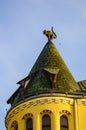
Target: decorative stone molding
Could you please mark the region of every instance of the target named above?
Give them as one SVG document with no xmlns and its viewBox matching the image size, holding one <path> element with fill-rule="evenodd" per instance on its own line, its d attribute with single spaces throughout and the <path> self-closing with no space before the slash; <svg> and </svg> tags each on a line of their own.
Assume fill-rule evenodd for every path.
<svg viewBox="0 0 86 130">
<path fill-rule="evenodd" d="M 85 105 L 86 107 L 86 99 L 77 99 L 77 104 L 80 105 Z"/>
<path fill-rule="evenodd" d="M 29 113 L 28 113 L 24 115 L 22 119 L 26 119 L 25 120 L 28 118 L 32 118 L 33 116 L 33 114 Z"/>
<path fill-rule="evenodd" d="M 33 106 L 34 107 L 39 104 L 39 105 L 48 104 L 53 104 L 51 103 L 60 104 L 66 104 L 73 105 L 73 99 L 60 97 L 45 97 L 41 98 L 35 99 L 28 101 L 27 101 L 23 103 L 22 103 L 19 105 L 10 110 L 11 111 L 7 114 L 6 121 L 5 119 L 6 127 L 8 125 L 12 117 L 13 117 L 21 111 L 23 111 L 25 109 L 29 108 Z"/>
<path fill-rule="evenodd" d="M 59 112 L 61 115 L 64 114 L 71 115 L 71 113 L 70 112 L 66 110 L 63 110 Z"/>
<path fill-rule="evenodd" d="M 51 114 L 52 112 L 51 111 L 46 109 L 47 110 L 42 110 L 44 111 L 40 112 L 41 116 L 43 114 Z"/>
<path fill-rule="evenodd" d="M 16 120 L 12 122 L 14 123 L 11 124 L 11 128 L 17 126 L 15 125 L 19 125 L 18 124 Z"/>
</svg>

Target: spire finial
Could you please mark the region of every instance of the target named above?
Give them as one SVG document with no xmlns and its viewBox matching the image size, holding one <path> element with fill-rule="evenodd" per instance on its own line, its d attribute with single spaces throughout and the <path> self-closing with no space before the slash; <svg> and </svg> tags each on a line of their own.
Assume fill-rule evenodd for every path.
<svg viewBox="0 0 86 130">
<path fill-rule="evenodd" d="M 47 36 L 48 40 L 48 41 L 56 38 L 57 36 L 53 30 L 53 27 L 51 27 L 51 31 L 49 30 L 45 30 L 44 29 L 43 34 Z"/>
</svg>

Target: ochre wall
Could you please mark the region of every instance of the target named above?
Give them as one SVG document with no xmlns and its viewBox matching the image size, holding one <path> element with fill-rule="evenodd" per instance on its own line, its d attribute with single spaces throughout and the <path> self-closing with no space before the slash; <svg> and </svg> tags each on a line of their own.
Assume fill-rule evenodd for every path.
<svg viewBox="0 0 86 130">
<path fill-rule="evenodd" d="M 61 115 L 65 115 L 68 119 L 68 123 L 69 129 L 67 130 L 84 130 L 85 124 L 86 111 L 86 107 L 83 103 L 82 101 L 78 100 L 75 99 L 76 101 L 75 103 L 74 99 L 69 98 L 59 97 L 55 97 L 51 96 L 53 97 L 44 97 L 36 98 L 29 100 L 25 101 L 11 109 L 10 110 L 7 115 L 6 118 L 6 124 L 7 130 L 14 130 L 12 126 L 16 124 L 12 122 L 15 122 L 15 120 L 18 124 L 18 130 L 26 130 L 26 120 L 28 117 L 32 117 L 33 121 L 33 130 L 42 130 L 42 116 L 45 114 L 49 114 L 51 118 L 51 130 L 60 130 L 60 117 Z"/>
<path fill-rule="evenodd" d="M 79 125 L 78 129 L 81 130 L 85 130 L 86 128 L 85 124 L 86 126 L 86 99 L 78 99 L 77 102 L 78 106 L 77 110 L 78 109 L 77 111 L 78 115 L 78 127 Z"/>
</svg>

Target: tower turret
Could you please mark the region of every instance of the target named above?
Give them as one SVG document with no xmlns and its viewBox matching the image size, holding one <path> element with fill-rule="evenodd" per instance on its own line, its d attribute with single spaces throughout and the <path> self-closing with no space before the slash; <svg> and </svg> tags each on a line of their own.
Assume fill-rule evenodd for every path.
<svg viewBox="0 0 86 130">
<path fill-rule="evenodd" d="M 80 89 L 72 75 L 69 70 L 59 53 L 52 41 L 51 41 L 54 34 L 50 31 L 46 31 L 44 34 L 46 35 L 47 33 L 48 41 L 44 47 L 38 58 L 32 68 L 28 76 L 18 82 L 20 85 L 19 89 L 17 90 L 7 102 L 12 104 L 13 105 L 29 97 L 36 95 L 38 95 L 46 93 L 75 93 L 79 92 Z"/>
<path fill-rule="evenodd" d="M 82 91 L 81 86 L 82 82 L 78 83 L 76 82 L 61 56 L 52 41 L 53 38 L 56 38 L 56 35 L 52 27 L 52 31 L 48 31 L 44 30 L 43 33 L 47 36 L 48 40 L 48 41 L 41 52 L 31 70 L 29 74 L 24 78 L 18 82 L 20 86 L 8 100 L 7 103 L 11 103 L 11 107 L 6 116 L 6 120 L 5 121 L 7 129 L 8 130 L 58 130 L 64 130 L 62 129 L 69 130 L 78 130 L 78 128 L 76 124 L 78 122 L 77 115 L 77 106 L 76 102 L 78 102 L 78 99 L 82 98 L 82 96 L 86 91 Z"/>
</svg>

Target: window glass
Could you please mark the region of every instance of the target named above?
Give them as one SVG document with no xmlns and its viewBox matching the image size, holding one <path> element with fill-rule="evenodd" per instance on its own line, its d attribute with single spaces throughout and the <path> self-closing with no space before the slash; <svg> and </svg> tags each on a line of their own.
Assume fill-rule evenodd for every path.
<svg viewBox="0 0 86 130">
<path fill-rule="evenodd" d="M 44 127 L 43 130 L 50 130 L 50 127 Z"/>
<path fill-rule="evenodd" d="M 33 130 L 33 125 L 32 118 L 28 118 L 27 121 L 26 126 L 26 130 Z"/>
<path fill-rule="evenodd" d="M 60 117 L 60 130 L 68 130 L 68 121 L 67 117 L 63 115 L 63 116 Z"/>
<path fill-rule="evenodd" d="M 68 128 L 62 128 L 61 126 L 61 130 L 68 130 Z"/>
<path fill-rule="evenodd" d="M 61 124 L 63 125 L 67 125 L 67 118 L 64 116 L 62 116 L 61 119 Z"/>
<path fill-rule="evenodd" d="M 42 118 L 42 130 L 51 130 L 51 125 L 50 116 L 48 115 L 44 115 Z"/>
</svg>

